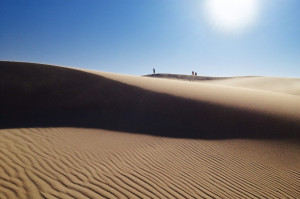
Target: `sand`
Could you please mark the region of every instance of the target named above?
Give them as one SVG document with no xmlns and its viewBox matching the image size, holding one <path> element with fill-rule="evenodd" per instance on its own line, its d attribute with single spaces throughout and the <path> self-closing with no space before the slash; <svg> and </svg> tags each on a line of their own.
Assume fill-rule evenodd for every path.
<svg viewBox="0 0 300 199">
<path fill-rule="evenodd" d="M 1 93 L 0 134 L 0 198 L 230 198 L 300 198 L 300 108 L 299 79 L 267 77 L 236 78 L 193 82 L 116 74 L 29 63 L 7 62 L 0 62 L 0 89 Z"/>
<path fill-rule="evenodd" d="M 238 87 L 254 89 L 259 90 L 275 92 L 300 96 L 300 79 L 298 78 L 291 78 L 269 77 L 247 77 L 249 78 L 244 78 L 228 79 L 224 80 L 210 81 L 210 83 L 215 83 L 215 84 L 231 86 Z"/>
</svg>

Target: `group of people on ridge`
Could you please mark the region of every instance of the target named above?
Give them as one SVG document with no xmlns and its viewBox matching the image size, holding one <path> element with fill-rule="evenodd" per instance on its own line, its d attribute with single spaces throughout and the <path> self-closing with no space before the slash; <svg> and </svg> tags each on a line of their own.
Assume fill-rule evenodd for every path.
<svg viewBox="0 0 300 199">
<path fill-rule="evenodd" d="M 195 76 L 197 76 L 197 72 L 192 71 L 192 75 Z M 155 68 L 153 68 L 153 74 L 155 74 L 156 70 L 155 72 Z"/>
</svg>

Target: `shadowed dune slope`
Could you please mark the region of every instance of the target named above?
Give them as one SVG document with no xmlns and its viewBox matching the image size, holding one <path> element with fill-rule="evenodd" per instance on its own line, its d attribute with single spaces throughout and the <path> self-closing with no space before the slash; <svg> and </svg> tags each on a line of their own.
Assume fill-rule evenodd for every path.
<svg viewBox="0 0 300 199">
<path fill-rule="evenodd" d="M 152 134 L 162 136 L 197 138 L 232 138 L 285 137 L 299 137 L 300 127 L 300 98 L 295 96 L 215 85 L 149 78 L 145 77 L 137 77 L 106 73 L 95 73 L 55 66 L 28 63 L 8 62 L 0 62 L 1 77 L 0 82 L 0 90 L 1 94 L 0 103 L 1 108 L 0 123 L 1 128 L 56 126 L 66 126 L 98 128 L 128 132 Z"/>
<path fill-rule="evenodd" d="M 131 134 L 100 130 L 71 128 L 22 128 L 0 130 L 0 198 L 30 198 L 61 198 L 65 199 L 76 198 L 181 198 L 299 198 L 300 170 L 299 166 L 300 158 L 300 149 L 298 144 L 290 140 L 205 140 L 170 138 Z"/>
</svg>

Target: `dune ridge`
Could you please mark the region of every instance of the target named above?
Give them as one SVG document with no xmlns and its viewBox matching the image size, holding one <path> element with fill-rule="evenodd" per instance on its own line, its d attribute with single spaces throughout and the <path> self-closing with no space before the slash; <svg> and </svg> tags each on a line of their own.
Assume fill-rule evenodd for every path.
<svg viewBox="0 0 300 199">
<path fill-rule="evenodd" d="M 162 78 L 169 79 L 181 80 L 190 81 L 195 81 L 212 80 L 217 80 L 230 79 L 233 77 L 212 77 L 204 76 L 186 75 L 178 74 L 160 73 L 155 73 L 157 74 L 152 74 L 144 75 L 144 77 Z"/>
<path fill-rule="evenodd" d="M 215 84 L 225 86 L 229 86 L 259 90 L 268 91 L 287 94 L 296 95 L 300 95 L 300 78 L 289 78 L 275 77 L 253 76 L 248 76 L 226 77 L 217 77 L 195 76 L 189 75 L 171 74 L 167 74 L 162 73 L 158 74 L 144 75 L 147 77 L 160 78 L 178 80 L 193 81 L 212 84 Z"/>
<path fill-rule="evenodd" d="M 299 97 L 297 96 L 286 95 L 286 93 L 280 92 L 271 92 L 267 88 L 266 91 L 249 89 L 239 86 L 228 86 L 221 83 L 217 85 L 209 83 L 212 82 L 222 82 L 230 80 L 207 81 L 203 83 L 183 82 L 174 80 L 172 81 L 168 80 L 147 78 L 117 74 L 98 72 L 93 72 L 96 74 L 102 75 L 111 79 L 149 90 L 164 93 L 183 98 L 193 99 L 199 101 L 204 101 L 208 103 L 213 103 L 230 107 L 238 107 L 260 112 L 269 112 L 278 116 L 282 115 L 285 119 L 289 115 L 298 119 L 300 118 L 299 109 Z M 231 78 L 234 79 L 238 79 L 238 83 L 240 78 Z M 240 79 L 246 79 L 244 77 Z"/>
<path fill-rule="evenodd" d="M 212 138 L 216 139 L 227 138 L 290 137 L 299 137 L 300 127 L 300 97 L 279 93 L 267 92 L 203 83 L 194 83 L 123 75 L 100 72 L 82 71 L 66 68 L 46 65 L 10 62 L 1 62 L 1 92 L 3 96 L 0 100 L 3 109 L 0 122 L 0 128 L 24 127 L 60 126 L 86 127 L 175 137 Z"/>
</svg>

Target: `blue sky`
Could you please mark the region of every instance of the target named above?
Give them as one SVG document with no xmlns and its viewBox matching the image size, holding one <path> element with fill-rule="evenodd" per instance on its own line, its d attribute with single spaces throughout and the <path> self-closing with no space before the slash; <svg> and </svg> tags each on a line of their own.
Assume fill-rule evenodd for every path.
<svg viewBox="0 0 300 199">
<path fill-rule="evenodd" d="M 192 70 L 197 71 L 198 75 L 211 76 L 227 76 L 250 75 L 294 77 L 300 77 L 300 0 L 261 0 L 259 12 L 256 23 L 241 33 L 225 33 L 211 24 L 204 12 L 203 5 L 206 0 L 93 0 L 88 1 L 70 0 L 0 0 L 0 60 L 5 60 L 34 62 L 68 66 L 109 72 L 139 75 L 151 73 L 154 66 L 159 73 L 172 73 L 191 74 Z"/>
</svg>

